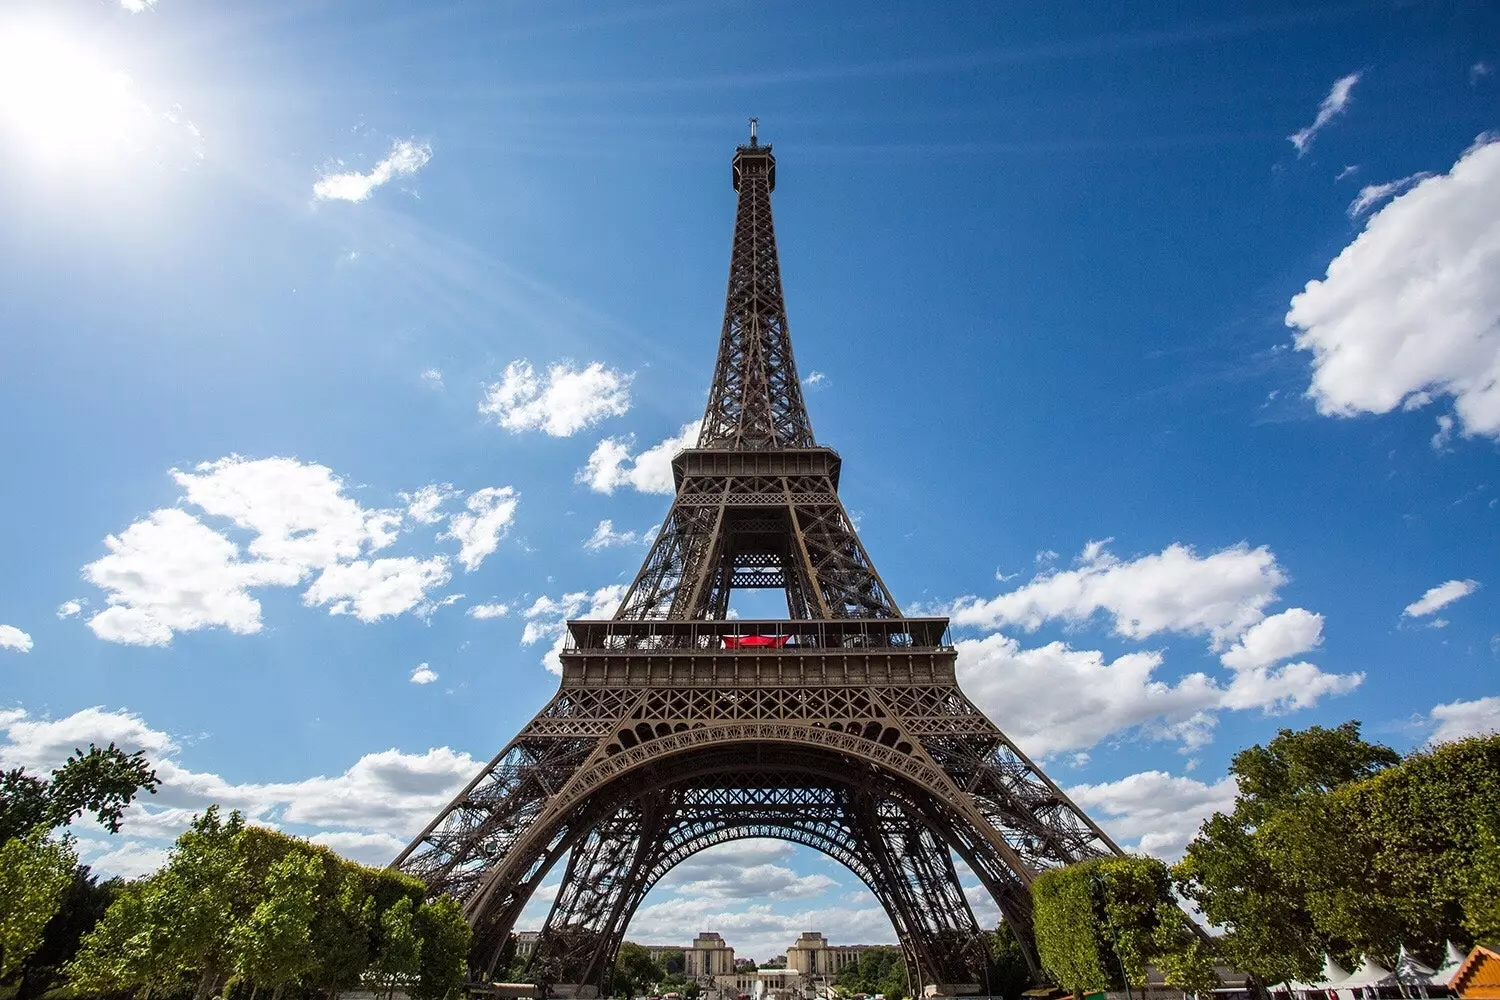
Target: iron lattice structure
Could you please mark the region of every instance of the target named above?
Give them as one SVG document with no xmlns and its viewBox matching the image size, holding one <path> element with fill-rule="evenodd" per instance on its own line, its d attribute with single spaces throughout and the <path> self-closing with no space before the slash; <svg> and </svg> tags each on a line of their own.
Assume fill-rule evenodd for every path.
<svg viewBox="0 0 1500 1000">
<path fill-rule="evenodd" d="M 531 962 L 547 962 L 549 979 L 585 990 L 603 981 L 632 916 L 653 885 L 677 863 L 711 845 L 748 837 L 784 838 L 816 849 L 844 864 L 871 890 L 891 918 L 915 984 L 983 984 L 982 935 L 956 875 L 954 857 L 963 858 L 1029 949 L 1030 883 L 1039 870 L 1119 850 L 1050 779 L 966 698 L 958 686 L 946 618 L 904 617 L 867 554 L 837 494 L 840 458 L 813 438 L 792 354 L 771 214 L 776 161 L 753 133 L 732 160 L 738 202 L 724 324 L 709 402 L 698 443 L 673 459 L 676 497 L 651 550 L 612 621 L 569 621 L 560 689 L 551 701 L 400 855 L 395 865 L 460 900 L 476 933 L 470 967 L 479 978 L 497 973 L 518 916 L 548 871 L 567 856 L 567 868 Z M 786 593 L 788 619 L 756 622 L 728 618 L 729 594 L 737 588 L 777 588 Z"/>
</svg>

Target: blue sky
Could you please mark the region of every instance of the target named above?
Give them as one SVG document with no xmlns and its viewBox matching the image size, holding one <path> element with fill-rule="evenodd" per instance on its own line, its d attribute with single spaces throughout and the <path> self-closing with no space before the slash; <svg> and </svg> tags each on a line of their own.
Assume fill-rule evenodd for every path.
<svg viewBox="0 0 1500 1000">
<path fill-rule="evenodd" d="M 148 871 L 192 810 L 216 800 L 381 864 L 547 700 L 557 681 L 544 664 L 564 614 L 607 613 L 665 511 L 664 460 L 702 410 L 716 347 L 734 205 L 727 162 L 753 113 L 780 161 L 775 206 L 791 328 L 816 434 L 845 457 L 842 492 L 883 575 L 905 608 L 954 613 L 964 688 L 1123 843 L 1172 857 L 1205 814 L 1229 800 L 1228 757 L 1282 727 L 1359 720 L 1398 749 L 1500 725 L 1496 449 L 1500 428 L 1500 13 L 1486 3 L 1052 6 L 741 3 L 582 4 L 50 0 L 8 3 L 0 14 L 0 469 L 0 759 L 44 769 L 89 739 L 147 749 L 167 783 L 115 839 L 83 830 L 84 854 L 112 872 Z M 703 929 L 762 959 L 813 927 L 840 941 L 890 939 L 890 927 L 850 874 L 806 850 L 752 841 L 694 857 L 652 894 L 630 935 L 682 943 Z"/>
</svg>

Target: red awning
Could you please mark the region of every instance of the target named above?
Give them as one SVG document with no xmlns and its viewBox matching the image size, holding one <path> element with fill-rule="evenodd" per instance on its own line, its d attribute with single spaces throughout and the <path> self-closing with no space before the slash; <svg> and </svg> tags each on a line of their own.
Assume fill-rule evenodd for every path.
<svg viewBox="0 0 1500 1000">
<path fill-rule="evenodd" d="M 763 647 L 780 648 L 784 646 L 790 637 L 785 635 L 777 636 L 756 635 L 738 636 L 726 636 L 722 636 L 726 649 L 736 649 L 750 647 Z"/>
</svg>

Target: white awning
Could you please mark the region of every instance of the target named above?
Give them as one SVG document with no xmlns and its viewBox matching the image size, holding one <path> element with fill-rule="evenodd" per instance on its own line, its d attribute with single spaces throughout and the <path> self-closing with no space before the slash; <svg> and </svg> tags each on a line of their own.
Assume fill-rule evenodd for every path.
<svg viewBox="0 0 1500 1000">
<path fill-rule="evenodd" d="M 1395 978 L 1392 972 L 1366 956 L 1362 956 L 1362 962 L 1359 968 L 1346 979 L 1338 984 L 1339 989 L 1350 989 L 1394 984 Z"/>
</svg>

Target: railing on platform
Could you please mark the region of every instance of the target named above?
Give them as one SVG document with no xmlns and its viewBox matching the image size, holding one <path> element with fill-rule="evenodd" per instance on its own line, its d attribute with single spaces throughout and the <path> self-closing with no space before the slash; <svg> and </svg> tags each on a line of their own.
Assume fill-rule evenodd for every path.
<svg viewBox="0 0 1500 1000">
<path fill-rule="evenodd" d="M 731 654 L 760 654 L 793 653 L 806 650 L 863 649 L 943 650 L 952 648 L 947 618 L 895 618 L 887 619 L 763 620 L 659 621 L 575 620 L 567 622 L 568 631 L 563 652 L 571 654 L 603 653 L 619 651 L 708 652 L 722 651 Z"/>
</svg>

